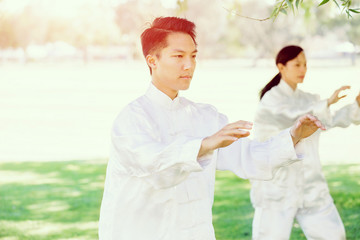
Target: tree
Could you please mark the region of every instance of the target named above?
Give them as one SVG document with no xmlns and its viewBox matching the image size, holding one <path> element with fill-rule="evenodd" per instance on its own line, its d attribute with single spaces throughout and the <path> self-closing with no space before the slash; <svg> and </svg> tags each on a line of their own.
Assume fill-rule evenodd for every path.
<svg viewBox="0 0 360 240">
<path fill-rule="evenodd" d="M 343 53 L 347 55 L 351 55 L 351 59 L 352 65 L 356 65 L 356 60 L 357 50 L 360 46 L 360 16 L 358 15 L 349 20 L 344 16 L 337 16 L 334 18 L 323 19 L 319 19 L 319 25 L 321 25 L 322 29 L 326 31 L 335 31 L 339 33 L 343 38 L 344 40 L 353 45 L 352 50 L 352 52 L 350 52 L 351 48 L 347 49 L 346 50 L 345 48 Z"/>
<path fill-rule="evenodd" d="M 242 46 L 242 54 L 239 50 L 239 55 L 253 57 L 253 66 L 255 66 L 260 58 L 273 58 L 281 47 L 287 44 L 301 44 L 309 32 L 309 28 L 304 24 L 304 19 L 291 16 L 279 16 L 278 21 L 256 21 L 246 18 L 239 18 L 237 15 L 230 12 L 228 18 L 228 24 L 226 34 L 227 34 L 223 39 L 227 43 L 223 45 L 227 47 Z M 241 3 L 241 11 L 245 13 L 249 13 L 256 9 L 256 14 L 259 16 L 269 14 L 272 10 L 272 6 L 263 6 L 261 2 L 258 1 L 250 2 Z M 232 41 L 235 35 L 237 37 Z"/>
<path fill-rule="evenodd" d="M 12 48 L 16 47 L 16 43 L 15 34 L 13 26 L 13 21 L 14 21 L 13 17 L 3 13 L 1 13 L 0 16 L 0 48 L 3 49 L 11 47 Z"/>
<path fill-rule="evenodd" d="M 132 56 L 128 57 L 137 58 L 142 58 L 141 48 L 139 38 L 143 30 L 145 30 L 155 18 L 155 17 L 160 16 L 172 15 L 177 9 L 167 9 L 163 7 L 161 1 L 137 0 L 128 0 L 123 3 L 118 4 L 118 5 L 115 9 L 115 22 L 118 27 L 121 34 L 121 41 L 122 45 L 127 46 L 130 51 Z"/>
<path fill-rule="evenodd" d="M 299 8 L 303 8 L 308 11 L 308 5 L 304 5 L 304 0 L 276 0 L 276 3 L 270 18 L 274 17 L 275 19 L 279 14 L 281 12 L 287 15 L 287 11 L 291 11 L 295 12 L 295 10 Z M 341 12 L 345 12 L 349 19 L 352 15 L 350 14 L 356 14 L 360 13 L 360 8 L 355 7 L 357 1 L 355 0 L 332 0 L 331 2 L 335 4 L 340 10 L 341 8 Z M 329 3 L 331 1 L 329 0 L 323 0 L 319 3 L 315 3 L 311 0 L 311 4 L 314 5 L 321 6 Z"/>
<path fill-rule="evenodd" d="M 345 13 L 348 18 L 352 18 L 352 14 L 360 14 L 360 0 L 317 0 L 319 1 L 311 0 L 274 0 L 274 5 L 273 5 L 271 14 L 261 18 L 255 18 L 247 15 L 243 15 L 239 14 L 239 8 L 232 8 L 226 9 L 230 12 L 239 16 L 250 19 L 260 21 L 264 21 L 272 19 L 276 20 L 280 13 L 287 15 L 289 11 L 295 13 L 300 9 L 304 10 L 306 17 L 310 15 L 311 9 L 331 4 L 335 6 L 340 10 L 341 14 Z M 180 4 L 184 1 L 178 0 L 180 2 L 179 7 L 184 7 L 184 4 Z M 240 2 L 237 0 L 229 0 L 235 2 Z M 262 3 L 262 5 L 267 5 L 267 3 Z"/>
<path fill-rule="evenodd" d="M 71 43 L 74 46 L 81 50 L 84 62 L 87 63 L 90 57 L 89 46 L 105 46 L 116 45 L 120 43 L 120 33 L 114 21 L 114 17 L 112 14 L 113 10 L 107 7 L 106 7 L 100 5 L 96 7 L 87 6 L 83 6 L 79 11 L 78 16 L 71 19 L 71 23 L 68 23 L 69 33 L 67 36 L 69 38 L 64 41 Z"/>
<path fill-rule="evenodd" d="M 14 36 L 15 41 L 14 46 L 23 49 L 25 56 L 25 62 L 29 61 L 28 57 L 27 46 L 34 44 L 44 44 L 44 41 L 47 29 L 47 22 L 44 16 L 42 16 L 39 10 L 35 6 L 29 5 L 24 8 L 22 12 L 12 16 L 13 18 L 12 25 Z"/>
</svg>

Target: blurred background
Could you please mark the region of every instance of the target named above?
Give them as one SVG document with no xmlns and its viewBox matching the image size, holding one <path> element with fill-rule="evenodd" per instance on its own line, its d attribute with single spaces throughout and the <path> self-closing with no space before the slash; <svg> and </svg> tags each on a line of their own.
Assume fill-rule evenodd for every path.
<svg viewBox="0 0 360 240">
<path fill-rule="evenodd" d="M 110 130 L 114 119 L 124 106 L 145 92 L 152 80 L 141 52 L 140 35 L 154 18 L 160 16 L 176 16 L 185 17 L 196 23 L 198 48 L 197 67 L 190 89 L 180 93 L 194 101 L 212 104 L 232 121 L 241 119 L 252 121 L 259 101 L 259 91 L 277 72 L 274 60 L 277 52 L 286 45 L 295 44 L 303 46 L 308 62 L 308 72 L 300 89 L 319 94 L 323 98 L 329 98 L 334 91 L 343 85 L 352 85 L 351 89 L 346 91 L 347 97 L 331 107 L 333 112 L 342 106 L 352 103 L 360 90 L 360 15 L 353 11 L 350 18 L 343 8 L 332 1 L 318 7 L 322 0 L 303 0 L 298 9 L 287 9 L 287 15 L 281 13 L 275 18 L 269 18 L 278 4 L 291 2 L 295 4 L 295 0 L 81 0 L 0 0 L 0 240 L 82 240 L 97 239 L 98 220 L 110 143 Z M 329 186 L 345 225 L 348 239 L 359 239 L 360 206 L 359 177 L 360 171 L 359 146 L 360 126 L 351 126 L 345 129 L 331 129 L 323 133 L 320 142 L 320 157 Z M 218 171 L 216 179 L 213 220 L 217 238 L 222 240 L 251 239 L 251 224 L 253 211 L 249 198 L 250 184 L 228 172 Z M 290 239 L 295 240 L 306 239 L 296 222 Z M 338 3 L 351 2 L 354 9 L 360 8 L 360 0 L 337 0 Z"/>
<path fill-rule="evenodd" d="M 259 98 L 257 93 L 277 72 L 274 61 L 277 52 L 285 45 L 294 44 L 302 46 L 308 59 L 308 72 L 301 89 L 319 94 L 326 99 L 341 85 L 351 85 L 352 89 L 346 92 L 348 96 L 332 108 L 334 109 L 353 102 L 360 89 L 360 13 L 349 17 L 333 3 L 317 6 L 320 2 L 305 0 L 298 10 L 267 20 L 274 8 L 275 0 L 148 0 L 0 0 L 0 161 L 52 161 L 106 159 L 108 155 L 111 125 L 118 112 L 128 103 L 145 92 L 150 82 L 150 75 L 141 52 L 140 35 L 154 18 L 160 16 L 176 16 L 185 17 L 197 24 L 198 64 L 190 90 L 180 93 L 195 101 L 210 103 L 227 115 L 232 122 L 241 119 L 252 121 Z M 360 162 L 356 149 L 359 145 L 360 127 L 352 126 L 346 129 L 333 129 L 323 134 L 320 149 L 321 158 L 324 163 Z M 352 1 L 356 5 L 360 1 Z"/>
</svg>

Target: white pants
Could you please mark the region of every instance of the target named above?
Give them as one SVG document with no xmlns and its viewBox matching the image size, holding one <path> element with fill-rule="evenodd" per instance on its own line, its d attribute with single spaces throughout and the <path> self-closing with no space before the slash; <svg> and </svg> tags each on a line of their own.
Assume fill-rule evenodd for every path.
<svg viewBox="0 0 360 240">
<path fill-rule="evenodd" d="M 289 240 L 294 219 L 296 218 L 302 229 L 307 239 L 312 240 L 345 240 L 345 229 L 335 205 L 332 203 L 323 208 L 300 209 L 296 208 L 292 208 L 285 210 L 259 208 L 255 208 L 255 212 L 253 221 L 252 240 Z"/>
</svg>

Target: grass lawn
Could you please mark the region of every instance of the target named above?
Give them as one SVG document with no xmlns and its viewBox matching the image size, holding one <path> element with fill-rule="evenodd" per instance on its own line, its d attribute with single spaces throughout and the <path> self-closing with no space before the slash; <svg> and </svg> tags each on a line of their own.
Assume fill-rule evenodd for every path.
<svg viewBox="0 0 360 240">
<path fill-rule="evenodd" d="M 86 239 L 97 239 L 97 224 L 105 176 L 106 163 L 101 160 L 97 161 L 40 162 L 0 163 L 0 239 L 13 240 L 28 240 L 75 239 L 79 240 Z M 251 225 L 253 210 L 250 204 L 249 195 L 250 186 L 248 181 L 239 179 L 230 172 L 217 172 L 215 200 L 213 211 L 216 234 L 218 240 L 243 239 L 251 239 Z M 323 168 L 329 183 L 330 189 L 346 228 L 348 239 L 360 239 L 360 165 L 330 165 Z M 300 229 L 295 225 L 291 239 L 305 239 Z"/>
<path fill-rule="evenodd" d="M 251 239 L 251 227 L 253 214 L 253 210 L 250 201 L 249 193 L 251 185 L 248 181 L 242 180 L 230 172 L 222 172 L 218 171 L 217 176 L 215 197 L 213 213 L 216 236 L 219 240 Z M 332 196 L 344 223 L 348 240 L 353 240 L 360 239 L 360 164 L 348 164 L 346 165 L 328 165 L 323 167 L 324 172 L 328 182 Z M 306 239 L 298 224 L 295 221 L 290 240 L 302 240 Z"/>
</svg>

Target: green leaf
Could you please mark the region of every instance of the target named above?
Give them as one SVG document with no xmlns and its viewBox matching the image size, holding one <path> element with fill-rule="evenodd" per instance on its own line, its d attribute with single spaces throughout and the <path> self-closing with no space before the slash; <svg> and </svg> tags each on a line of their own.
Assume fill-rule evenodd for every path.
<svg viewBox="0 0 360 240">
<path fill-rule="evenodd" d="M 286 0 L 286 3 L 289 8 L 294 11 L 294 8 L 292 2 L 290 0 Z"/>
<path fill-rule="evenodd" d="M 318 6 L 324 5 L 325 4 L 329 2 L 329 0 L 323 0 Z"/>
<path fill-rule="evenodd" d="M 296 6 L 297 10 L 300 2 L 300 1 L 303 2 L 300 0 L 296 0 Z"/>
<path fill-rule="evenodd" d="M 344 11 L 346 12 L 348 18 L 352 18 L 352 17 L 349 11 L 348 10 Z"/>
<path fill-rule="evenodd" d="M 360 11 L 357 11 L 360 9 L 349 9 L 349 11 L 356 13 L 360 13 Z"/>
<path fill-rule="evenodd" d="M 340 7 L 336 0 L 333 0 L 333 1 L 337 6 L 339 9 Z"/>
<path fill-rule="evenodd" d="M 279 11 L 281 12 L 286 15 L 287 15 L 287 11 L 283 8 Z"/>
<path fill-rule="evenodd" d="M 342 4 L 341 5 L 345 7 L 347 7 L 345 6 L 349 7 L 351 3 L 351 1 L 347 0 L 341 0 Z"/>
</svg>

